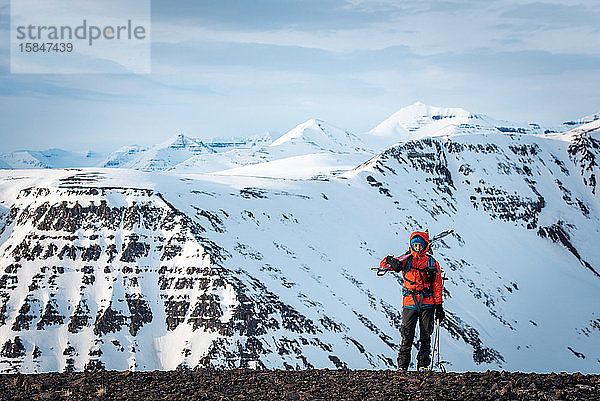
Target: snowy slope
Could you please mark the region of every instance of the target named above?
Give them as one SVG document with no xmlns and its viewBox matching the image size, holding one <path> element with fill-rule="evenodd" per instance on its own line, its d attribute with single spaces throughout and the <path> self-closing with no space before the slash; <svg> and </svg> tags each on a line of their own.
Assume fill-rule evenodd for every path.
<svg viewBox="0 0 600 401">
<path fill-rule="evenodd" d="M 549 133 L 542 136 L 542 137 L 572 142 L 583 135 L 597 133 L 600 129 L 600 117 L 578 126 L 565 132 L 557 133 Z"/>
<path fill-rule="evenodd" d="M 207 173 L 235 168 L 237 167 L 269 161 L 269 154 L 264 150 L 264 146 L 259 148 L 241 149 L 232 149 L 214 154 L 206 154 L 196 155 L 168 169 L 172 172 L 181 173 Z"/>
<path fill-rule="evenodd" d="M 60 149 L 50 149 L 42 151 L 23 150 L 0 154 L 0 169 L 12 168 L 17 169 L 57 168 L 78 167 L 87 167 L 96 166 L 102 159 L 102 155 L 91 152 L 71 152 Z"/>
<path fill-rule="evenodd" d="M 321 180 L 264 179 L 216 174 L 197 175 L 157 174 L 119 170 L 3 172 L 0 186 L 2 218 L 0 254 L 0 340 L 3 344 L 0 370 L 25 372 L 82 369 L 172 369 L 178 366 L 245 366 L 250 362 L 269 368 L 341 367 L 358 368 L 393 368 L 399 341 L 400 311 L 399 281 L 397 276 L 376 277 L 369 269 L 387 254 L 403 253 L 410 231 L 427 227 L 433 232 L 452 227 L 458 233 L 444 241 L 435 253 L 447 275 L 446 308 L 449 314 L 442 331 L 442 354 L 451 370 L 598 371 L 600 264 L 600 206 L 590 174 L 597 174 L 598 132 L 591 131 L 567 141 L 532 135 L 510 134 L 474 134 L 410 141 L 394 146 L 340 178 Z"/>
<path fill-rule="evenodd" d="M 229 175 L 234 176 L 263 177 L 291 179 L 326 179 L 333 176 L 344 173 L 369 159 L 370 154 L 361 153 L 351 154 L 333 154 L 329 152 L 322 152 L 296 156 L 292 156 L 270 161 L 237 167 L 215 172 L 215 174 Z"/>
</svg>

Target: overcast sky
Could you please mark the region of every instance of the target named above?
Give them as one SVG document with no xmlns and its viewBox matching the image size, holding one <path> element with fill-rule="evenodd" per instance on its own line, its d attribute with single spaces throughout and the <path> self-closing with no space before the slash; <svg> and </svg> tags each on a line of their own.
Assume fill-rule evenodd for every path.
<svg viewBox="0 0 600 401">
<path fill-rule="evenodd" d="M 461 107 L 500 119 L 554 123 L 600 112 L 600 1 L 554 1 L 532 2 L 516 0 L 485 1 L 475 0 L 436 1 L 420 0 L 222 0 L 216 1 L 168 0 L 152 2 L 152 73 L 147 75 L 38 75 L 10 74 L 9 45 L 10 11 L 8 0 L 0 0 L 0 151 L 57 147 L 72 150 L 93 149 L 106 152 L 125 144 L 148 144 L 161 142 L 181 131 L 190 136 L 243 136 L 269 131 L 283 133 L 309 118 L 319 118 L 357 133 L 369 130 L 398 109 L 418 101 L 437 106 Z"/>
</svg>

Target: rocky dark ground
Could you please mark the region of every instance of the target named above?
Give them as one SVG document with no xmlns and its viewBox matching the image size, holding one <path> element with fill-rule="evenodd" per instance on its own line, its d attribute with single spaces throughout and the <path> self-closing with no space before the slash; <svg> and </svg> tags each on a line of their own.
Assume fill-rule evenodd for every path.
<svg viewBox="0 0 600 401">
<path fill-rule="evenodd" d="M 396 400 L 400 399 L 429 400 L 600 400 L 600 375 L 565 374 L 528 374 L 490 371 L 485 373 L 429 373 L 382 371 L 322 370 L 287 371 L 219 370 L 197 370 L 189 371 L 121 372 L 112 371 L 97 373 L 55 373 L 32 375 L 0 375 L 0 400 L 230 400 Z"/>
</svg>

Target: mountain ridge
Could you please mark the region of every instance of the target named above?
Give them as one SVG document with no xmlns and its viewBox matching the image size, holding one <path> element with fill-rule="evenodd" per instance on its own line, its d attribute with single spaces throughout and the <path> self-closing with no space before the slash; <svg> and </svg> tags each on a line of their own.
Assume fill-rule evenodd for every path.
<svg viewBox="0 0 600 401">
<path fill-rule="evenodd" d="M 566 122 L 558 126 L 545 127 L 537 123 L 522 124 L 496 120 L 481 114 L 476 114 L 460 108 L 430 106 L 418 102 L 400 109 L 368 132 L 358 135 L 338 128 L 322 120 L 314 118 L 300 124 L 275 140 L 268 134 L 244 138 L 194 138 L 179 134 L 159 144 L 150 146 L 130 145 L 124 146 L 113 152 L 102 160 L 100 156 L 89 153 L 83 158 L 76 153 L 55 149 L 44 151 L 22 151 L 0 154 L 0 168 L 54 168 L 77 167 L 117 167 L 156 171 L 174 170 L 191 172 L 195 169 L 199 173 L 212 172 L 289 157 L 295 157 L 310 153 L 334 151 L 338 153 L 358 152 L 374 153 L 398 142 L 429 137 L 481 133 L 561 133 L 583 124 L 594 121 L 600 118 L 598 113 Z M 70 158 L 68 162 L 59 158 L 42 156 L 53 152 L 68 154 Z M 315 140 L 302 137 L 304 130 L 318 134 Z M 290 152 L 279 149 L 284 142 L 288 143 L 285 147 L 295 147 L 295 151 Z M 183 137 L 190 146 L 175 146 Z M 329 142 L 322 138 L 332 134 L 335 139 Z M 206 153 L 219 153 L 215 157 L 207 158 Z M 348 163 L 333 163 L 345 167 Z"/>
</svg>

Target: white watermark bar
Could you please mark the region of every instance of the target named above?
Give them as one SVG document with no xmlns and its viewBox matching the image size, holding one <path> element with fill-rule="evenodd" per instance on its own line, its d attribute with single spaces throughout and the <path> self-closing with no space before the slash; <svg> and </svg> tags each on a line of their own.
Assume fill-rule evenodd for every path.
<svg viewBox="0 0 600 401">
<path fill-rule="evenodd" d="M 11 73 L 42 74 L 73 74 L 88 73 L 143 74 L 150 73 L 151 63 L 151 25 L 150 0 L 11 0 Z"/>
</svg>

